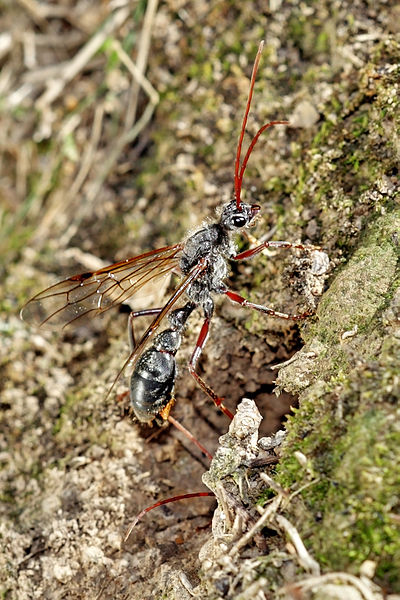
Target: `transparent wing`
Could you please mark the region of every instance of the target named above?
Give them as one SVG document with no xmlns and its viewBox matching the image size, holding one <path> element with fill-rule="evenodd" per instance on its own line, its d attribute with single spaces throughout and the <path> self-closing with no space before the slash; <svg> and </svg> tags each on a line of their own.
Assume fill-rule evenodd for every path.
<svg viewBox="0 0 400 600">
<path fill-rule="evenodd" d="M 157 331 L 163 320 L 179 299 L 186 291 L 193 281 L 194 281 L 201 275 L 208 265 L 206 258 L 202 258 L 182 280 L 160 312 L 154 319 L 142 336 L 138 343 L 132 351 L 120 370 L 107 394 L 108 397 L 115 384 L 127 366 L 133 369 L 133 368 L 146 346 Z"/>
<path fill-rule="evenodd" d="M 86 316 L 95 316 L 125 301 L 140 290 L 147 284 L 170 273 L 179 263 L 179 254 L 184 244 L 177 244 L 148 252 L 119 262 L 96 271 L 72 276 L 47 288 L 30 299 L 21 310 L 21 318 L 30 323 L 40 326 L 60 326 L 65 327 Z"/>
</svg>

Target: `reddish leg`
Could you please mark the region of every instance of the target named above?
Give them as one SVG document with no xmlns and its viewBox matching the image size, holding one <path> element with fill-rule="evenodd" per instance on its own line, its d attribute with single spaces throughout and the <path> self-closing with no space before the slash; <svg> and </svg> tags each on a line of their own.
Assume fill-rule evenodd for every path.
<svg viewBox="0 0 400 600">
<path fill-rule="evenodd" d="M 195 438 L 191 432 L 187 429 L 178 421 L 173 417 L 170 414 L 167 419 L 167 420 L 180 431 L 193 443 L 198 447 L 205 456 L 211 460 L 214 458 L 203 445 Z"/>
<path fill-rule="evenodd" d="M 223 398 L 220 398 L 204 381 L 195 370 L 197 362 L 207 340 L 208 336 L 210 319 L 206 318 L 201 329 L 196 345 L 189 364 L 189 371 L 203 391 L 212 399 L 217 408 L 221 410 L 225 415 L 231 419 L 233 419 L 233 414 L 227 409 L 223 403 Z"/>
<path fill-rule="evenodd" d="M 138 311 L 130 311 L 128 319 L 128 333 L 130 348 L 132 352 L 136 346 L 136 341 L 134 331 L 134 325 L 133 320 L 138 317 L 145 316 L 155 315 L 160 313 L 163 308 L 155 308 L 153 309 L 146 309 Z"/>
<path fill-rule="evenodd" d="M 248 307 L 253 309 L 275 317 L 284 318 L 282 319 L 299 320 L 304 319 L 312 314 L 312 311 L 307 311 L 303 313 L 299 314 L 292 314 L 282 313 L 265 306 L 256 304 L 248 300 L 236 293 L 229 290 L 224 292 L 228 297 L 231 301 L 238 303 L 243 306 Z"/>
<path fill-rule="evenodd" d="M 233 257 L 233 260 L 244 260 L 252 257 L 260 253 L 264 249 L 268 248 L 295 249 L 300 249 L 306 251 L 319 251 L 321 248 L 317 246 L 310 245 L 296 244 L 284 241 L 266 241 L 261 244 L 253 248 L 247 250 Z"/>
<path fill-rule="evenodd" d="M 160 506 L 173 502 L 179 501 L 185 499 L 195 498 L 200 497 L 215 497 L 215 494 L 212 492 L 197 492 L 193 493 L 184 494 L 159 501 L 151 506 L 144 509 L 136 516 L 126 533 L 124 538 L 123 543 L 127 542 L 131 534 L 133 529 L 136 525 L 139 520 L 148 512 Z"/>
</svg>

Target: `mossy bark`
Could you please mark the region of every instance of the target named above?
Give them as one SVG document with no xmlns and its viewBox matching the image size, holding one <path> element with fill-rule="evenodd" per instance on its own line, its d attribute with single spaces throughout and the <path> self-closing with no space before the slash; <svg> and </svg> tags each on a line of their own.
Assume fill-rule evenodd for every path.
<svg viewBox="0 0 400 600">
<path fill-rule="evenodd" d="M 373 221 L 353 256 L 335 277 L 318 310 L 318 319 L 307 334 L 307 343 L 297 356 L 297 360 L 280 371 L 278 382 L 283 389 L 299 393 L 299 408 L 288 422 L 288 435 L 279 469 L 278 481 L 292 489 L 312 481 L 316 482 L 303 492 L 289 510 L 291 516 L 296 515 L 302 533 L 307 532 L 309 546 L 324 567 L 336 570 L 357 570 L 365 559 L 377 561 L 377 574 L 381 581 L 399 585 L 400 559 L 400 541 L 398 517 L 400 478 L 400 416 L 398 402 L 400 395 L 399 374 L 400 341 L 398 327 L 400 300 L 398 286 L 398 249 L 393 241 L 393 235 L 400 227 L 400 215 L 392 212 Z M 306 466 L 300 464 L 293 454 L 297 449 L 307 457 Z"/>
<path fill-rule="evenodd" d="M 299 395 L 299 406 L 287 424 L 288 434 L 278 472 L 278 481 L 292 490 L 312 482 L 287 509 L 289 518 L 295 519 L 301 533 L 307 537 L 307 546 L 326 570 L 346 570 L 356 572 L 367 558 L 376 562 L 378 581 L 392 589 L 400 591 L 400 532 L 399 528 L 400 486 L 400 338 L 399 241 L 400 225 L 398 163 L 400 123 L 398 85 L 398 45 L 389 41 L 378 48 L 373 62 L 359 74 L 347 96 L 347 102 L 337 115 L 337 125 L 329 127 L 329 136 L 318 136 L 319 149 L 317 162 L 311 150 L 310 160 L 305 163 L 305 181 L 298 199 L 308 195 L 310 189 L 322 199 L 326 207 L 321 216 L 325 238 L 343 242 L 345 259 L 332 273 L 329 286 L 318 307 L 316 318 L 302 329 L 305 345 L 292 363 L 279 370 L 278 388 Z M 358 216 L 362 215 L 357 227 L 359 231 L 350 231 Z M 296 458 L 296 450 L 306 456 L 306 463 Z M 336 157 L 331 161 L 328 146 Z"/>
</svg>

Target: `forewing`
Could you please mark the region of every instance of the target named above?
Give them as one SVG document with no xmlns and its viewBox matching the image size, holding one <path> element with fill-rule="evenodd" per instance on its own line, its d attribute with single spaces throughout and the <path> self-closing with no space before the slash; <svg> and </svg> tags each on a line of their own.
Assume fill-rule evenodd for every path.
<svg viewBox="0 0 400 600">
<path fill-rule="evenodd" d="M 179 299 L 186 291 L 193 281 L 196 280 L 207 267 L 207 261 L 204 257 L 194 266 L 186 277 L 182 280 L 160 312 L 154 319 L 145 332 L 121 368 L 108 392 L 107 396 L 109 395 L 115 384 L 127 366 L 133 368 L 146 346 L 157 331 L 164 318 L 174 306 Z"/>
<path fill-rule="evenodd" d="M 21 311 L 21 316 L 25 321 L 40 326 L 44 325 L 62 327 L 69 325 L 87 316 L 95 316 L 125 301 L 136 293 L 149 283 L 170 273 L 179 263 L 179 254 L 184 244 L 177 244 L 148 252 L 119 262 L 94 272 L 90 272 L 76 275 L 53 285 L 39 293 L 29 300 Z"/>
</svg>

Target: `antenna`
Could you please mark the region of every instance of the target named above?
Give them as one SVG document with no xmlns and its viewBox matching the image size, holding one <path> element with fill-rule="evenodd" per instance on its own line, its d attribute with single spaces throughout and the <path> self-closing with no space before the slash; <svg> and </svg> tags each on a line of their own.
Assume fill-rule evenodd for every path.
<svg viewBox="0 0 400 600">
<path fill-rule="evenodd" d="M 235 164 L 234 183 L 235 193 L 235 197 L 238 210 L 241 210 L 241 192 L 243 177 L 249 158 L 260 136 L 265 130 L 274 125 L 282 124 L 283 125 L 288 125 L 289 121 L 272 121 L 263 125 L 258 131 L 251 142 L 241 165 L 240 163 L 240 159 L 245 131 L 251 104 L 256 77 L 264 44 L 262 40 L 259 45 L 252 72 L 250 85 L 247 102 L 238 143 Z"/>
</svg>

